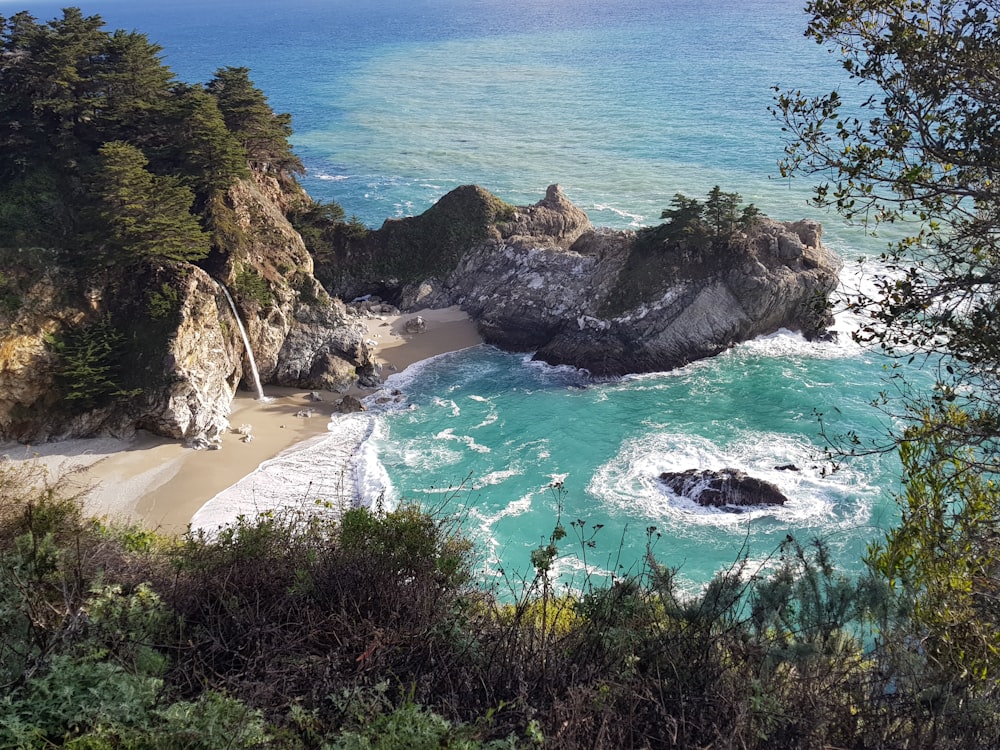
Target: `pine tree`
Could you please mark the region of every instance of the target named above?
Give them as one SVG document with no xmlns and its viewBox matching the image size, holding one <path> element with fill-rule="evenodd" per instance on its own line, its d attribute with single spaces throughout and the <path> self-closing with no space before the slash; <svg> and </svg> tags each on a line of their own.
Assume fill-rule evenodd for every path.
<svg viewBox="0 0 1000 750">
<path fill-rule="evenodd" d="M 181 261 L 194 261 L 204 258 L 210 250 L 209 239 L 190 210 L 195 195 L 178 178 L 154 175 L 146 169 L 147 160 L 140 150 L 124 142 L 110 142 L 99 149 L 103 165 L 96 179 L 94 189 L 99 204 L 98 215 L 106 228 L 103 256 L 109 261 L 124 257 L 160 257 Z"/>
<path fill-rule="evenodd" d="M 244 67 L 228 67 L 218 70 L 206 89 L 217 98 L 219 108 L 230 131 L 235 134 L 246 151 L 250 161 L 255 167 L 276 173 L 285 172 L 300 172 L 304 170 L 300 160 L 292 152 L 287 138 L 292 134 L 290 115 L 274 113 L 262 92 L 252 84 L 249 78 L 249 70 Z"/>
<path fill-rule="evenodd" d="M 120 372 L 120 358 L 125 337 L 113 326 L 107 317 L 89 325 L 67 330 L 61 336 L 49 338 L 48 344 L 57 357 L 56 382 L 65 402 L 72 410 L 83 412 L 105 404 L 114 397 L 126 395 L 118 383 Z"/>
<path fill-rule="evenodd" d="M 160 59 L 161 47 L 150 42 L 144 34 L 119 30 L 106 37 L 101 56 L 94 66 L 92 87 L 98 98 L 98 121 L 95 125 L 101 143 L 113 140 L 127 140 L 140 143 L 150 142 L 157 129 L 157 119 L 172 91 L 173 73 Z"/>
<path fill-rule="evenodd" d="M 216 98 L 207 93 L 199 86 L 180 86 L 175 89 L 170 115 L 172 121 L 170 142 L 175 148 L 175 165 L 187 176 L 201 203 L 206 202 L 214 192 L 226 190 L 238 179 L 248 176 L 247 154 L 237 138 L 227 127 Z"/>
<path fill-rule="evenodd" d="M 709 194 L 704 207 L 704 216 L 710 227 L 714 238 L 727 240 L 734 230 L 739 218 L 739 204 L 742 197 L 737 193 L 731 193 L 723 192 L 717 184 L 712 189 Z"/>
</svg>

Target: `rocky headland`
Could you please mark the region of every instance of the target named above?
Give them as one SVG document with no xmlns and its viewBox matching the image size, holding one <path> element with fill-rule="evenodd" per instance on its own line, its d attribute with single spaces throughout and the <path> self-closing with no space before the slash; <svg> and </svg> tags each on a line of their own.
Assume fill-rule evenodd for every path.
<svg viewBox="0 0 1000 750">
<path fill-rule="evenodd" d="M 331 288 L 349 296 L 376 289 L 407 310 L 458 305 L 474 319 L 486 341 L 504 349 L 535 352 L 537 358 L 552 364 L 569 364 L 602 376 L 668 370 L 718 353 L 739 342 L 787 328 L 811 337 L 822 336 L 831 322 L 827 298 L 837 285 L 842 261 L 821 243 L 822 229 L 816 221 L 780 222 L 762 217 L 751 230 L 698 250 L 660 238 L 655 228 L 638 232 L 597 228 L 554 184 L 540 202 L 528 207 L 509 206 L 479 187 L 465 186 L 450 192 L 422 216 L 390 221 L 358 242 L 342 245 L 317 263 L 317 274 Z"/>
<path fill-rule="evenodd" d="M 40 275 L 30 263 L 5 269 L 6 290 L 18 303 L 0 311 L 0 419 L 0 438 L 29 442 L 100 435 L 126 436 L 138 429 L 176 439 L 211 441 L 227 428 L 230 405 L 239 383 L 253 387 L 249 361 L 234 314 L 220 283 L 231 292 L 263 382 L 310 389 L 345 389 L 366 377 L 374 382 L 375 362 L 362 320 L 338 299 L 330 297 L 313 275 L 313 260 L 288 217 L 297 201 L 308 200 L 296 183 L 258 172 L 230 187 L 226 197 L 232 220 L 231 240 L 200 264 L 147 259 L 85 275 L 52 264 Z M 90 397 L 67 398 L 67 365 L 102 369 Z M 72 337 L 79 332 L 108 331 L 104 337 Z M 60 355 L 53 343 L 61 339 L 69 342 Z"/>
</svg>

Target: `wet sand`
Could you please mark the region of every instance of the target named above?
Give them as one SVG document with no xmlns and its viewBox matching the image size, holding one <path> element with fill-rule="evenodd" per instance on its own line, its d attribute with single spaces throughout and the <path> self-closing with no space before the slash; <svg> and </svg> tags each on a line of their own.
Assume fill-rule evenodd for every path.
<svg viewBox="0 0 1000 750">
<path fill-rule="evenodd" d="M 91 487 L 84 501 L 86 512 L 101 517 L 133 521 L 169 533 L 183 533 L 196 512 L 213 497 L 253 472 L 262 462 L 328 432 L 333 407 L 343 394 L 322 391 L 320 402 L 311 401 L 309 391 L 265 386 L 266 402 L 259 401 L 248 392 L 240 391 L 234 400 L 229 420 L 232 431 L 223 436 L 221 450 L 193 450 L 176 441 L 166 440 L 141 431 L 129 441 L 110 438 L 81 439 L 31 446 L 12 444 L 0 445 L 0 454 L 15 460 L 39 460 L 52 473 L 73 472 L 72 481 L 82 487 Z M 376 343 L 376 357 L 382 365 L 382 379 L 424 359 L 482 343 L 471 320 L 458 307 L 367 319 L 369 338 Z M 421 333 L 406 333 L 405 323 L 420 314 L 427 326 Z M 254 439 L 247 443 L 236 430 L 247 424 Z M 351 394 L 361 397 L 371 392 L 354 388 Z M 311 409 L 311 416 L 296 416 Z"/>
</svg>

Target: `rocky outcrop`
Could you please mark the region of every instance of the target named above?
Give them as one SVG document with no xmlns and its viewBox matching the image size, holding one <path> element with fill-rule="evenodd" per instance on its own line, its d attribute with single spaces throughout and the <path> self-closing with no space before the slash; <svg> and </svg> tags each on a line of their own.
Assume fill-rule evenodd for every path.
<svg viewBox="0 0 1000 750">
<path fill-rule="evenodd" d="M 729 468 L 716 471 L 691 469 L 683 472 L 666 472 L 660 475 L 661 482 L 674 493 L 706 507 L 714 507 L 737 512 L 756 506 L 768 506 L 783 505 L 787 500 L 779 488 L 771 483 L 747 475 L 739 470 Z"/>
<path fill-rule="evenodd" d="M 215 214 L 225 237 L 203 268 L 190 264 L 150 260 L 102 270 L 83 280 L 79 274 L 39 258 L 14 259 L 0 279 L 0 439 L 36 441 L 103 434 L 126 435 L 139 428 L 173 438 L 208 444 L 227 428 L 231 401 L 239 382 L 253 382 L 236 320 L 215 278 L 222 279 L 233 294 L 264 382 L 304 388 L 341 390 L 374 373 L 374 358 L 360 319 L 326 291 L 313 275 L 312 259 L 286 215 L 294 201 L 305 199 L 298 186 L 259 173 L 233 187 Z M 96 330 L 104 337 L 79 372 L 70 370 L 66 353 L 58 354 L 54 341 L 85 341 Z"/>
<path fill-rule="evenodd" d="M 314 275 L 313 259 L 306 249 L 301 237 L 288 220 L 287 215 L 294 202 L 308 199 L 297 185 L 279 182 L 274 176 L 255 173 L 252 179 L 239 182 L 229 191 L 228 200 L 235 213 L 240 240 L 234 243 L 225 259 L 222 275 L 240 307 L 263 383 L 312 389 L 342 390 L 357 382 L 358 375 L 372 375 L 375 364 L 373 350 L 366 340 L 364 324 L 339 300 L 330 296 Z"/>
<path fill-rule="evenodd" d="M 10 322 L 11 333 L 0 342 L 5 354 L 0 360 L 0 437 L 35 442 L 54 439 L 105 434 L 124 436 L 139 428 L 176 439 L 213 438 L 226 429 L 230 405 L 239 377 L 243 350 L 234 326 L 223 323 L 231 313 L 215 281 L 199 268 L 175 263 L 137 263 L 116 273 L 108 273 L 83 288 L 55 274 L 22 291 L 23 304 Z M 117 333 L 109 356 L 95 355 L 89 366 L 106 369 L 105 375 L 117 393 L 104 393 L 93 408 L 65 397 L 83 380 L 67 372 L 51 343 L 104 324 Z"/>
<path fill-rule="evenodd" d="M 544 200 L 495 224 L 495 234 L 472 245 L 447 275 L 424 279 L 402 290 L 402 307 L 459 305 L 476 320 L 484 339 L 503 348 L 536 352 L 535 357 L 553 364 L 572 364 L 600 376 L 666 370 L 718 353 L 736 343 L 786 327 L 815 337 L 830 323 L 826 298 L 837 284 L 841 261 L 821 243 L 821 226 L 815 222 L 780 223 L 765 218 L 750 236 L 738 235 L 724 245 L 693 251 L 658 239 L 654 229 L 641 233 L 593 228 L 582 211 L 571 204 L 557 186 L 551 186 Z"/>
</svg>

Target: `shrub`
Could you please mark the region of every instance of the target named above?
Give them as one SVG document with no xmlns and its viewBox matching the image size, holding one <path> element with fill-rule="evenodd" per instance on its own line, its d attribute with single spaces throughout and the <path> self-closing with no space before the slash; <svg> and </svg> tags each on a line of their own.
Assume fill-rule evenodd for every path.
<svg viewBox="0 0 1000 750">
<path fill-rule="evenodd" d="M 242 301 L 255 304 L 261 308 L 267 308 L 273 305 L 274 301 L 273 294 L 267 281 L 252 269 L 245 266 L 239 266 L 233 281 L 233 294 Z"/>
<path fill-rule="evenodd" d="M 168 283 L 163 283 L 159 290 L 152 290 L 149 294 L 147 308 L 147 313 L 152 320 L 163 321 L 172 319 L 179 311 L 179 291 Z"/>
<path fill-rule="evenodd" d="M 125 351 L 125 337 L 112 323 L 107 316 L 87 325 L 66 329 L 60 333 L 48 337 L 47 343 L 58 359 L 54 378 L 64 401 L 71 411 L 84 412 L 106 405 L 118 398 L 133 395 L 138 391 L 126 391 L 121 387 L 122 361 Z"/>
</svg>

